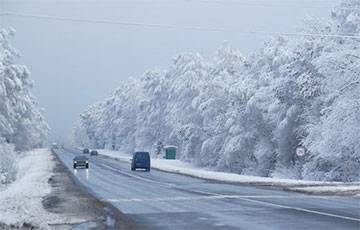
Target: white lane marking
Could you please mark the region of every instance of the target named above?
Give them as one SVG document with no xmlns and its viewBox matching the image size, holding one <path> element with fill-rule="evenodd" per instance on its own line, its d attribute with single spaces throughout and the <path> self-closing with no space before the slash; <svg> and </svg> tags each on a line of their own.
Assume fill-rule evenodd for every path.
<svg viewBox="0 0 360 230">
<path fill-rule="evenodd" d="M 134 175 L 135 174 L 128 173 L 124 171 L 119 170 L 115 168 L 102 163 L 102 166 L 118 173 L 127 175 L 131 177 L 136 178 L 143 181 L 152 183 L 169 188 L 177 188 L 184 191 L 191 192 L 200 193 L 200 194 L 216 196 L 220 195 L 220 194 L 209 192 L 202 191 L 194 189 L 189 189 L 187 188 L 185 189 L 178 186 L 176 184 L 168 183 L 161 182 L 146 178 Z"/>
<path fill-rule="evenodd" d="M 240 196 L 237 198 L 235 199 L 244 200 L 250 202 L 258 203 L 263 204 L 270 206 L 273 206 L 282 208 L 295 210 L 304 212 L 316 214 L 326 216 L 338 218 L 348 220 L 360 222 L 360 219 L 339 215 L 329 213 L 318 211 L 307 209 L 295 207 L 284 205 L 277 204 L 270 202 L 266 201 L 262 201 L 254 200 L 256 198 L 262 198 L 260 197 L 254 197 L 248 198 L 240 197 Z M 298 197 L 304 198 L 308 197 L 317 198 L 316 196 L 300 196 Z M 284 198 L 289 198 L 286 196 L 284 196 Z M 216 195 L 220 195 L 222 194 L 218 194 Z"/>
<path fill-rule="evenodd" d="M 115 203 L 124 202 L 138 202 L 159 201 L 178 201 L 197 200 L 210 200 L 225 199 L 229 199 L 250 198 L 269 198 L 267 199 L 274 198 L 272 199 L 279 198 L 285 198 L 288 196 L 273 196 L 251 195 L 215 195 L 217 196 L 211 195 L 213 196 L 204 196 L 186 197 L 156 198 L 139 198 L 119 199 L 104 199 L 101 201 L 110 202 L 117 202 Z"/>
<path fill-rule="evenodd" d="M 238 198 L 238 199 L 256 203 L 264 204 L 269 206 L 273 206 L 282 208 L 295 210 L 304 212 L 316 214 L 326 216 L 338 218 L 348 220 L 359 222 L 360 222 L 360 219 L 339 215 L 329 213 L 318 211 L 307 209 L 295 207 L 285 205 L 275 204 L 270 202 L 264 201 L 260 201 L 247 198 Z"/>
<path fill-rule="evenodd" d="M 183 189 L 183 190 L 187 191 L 200 193 L 210 195 L 210 197 L 223 197 L 222 199 L 226 199 L 224 197 L 228 197 L 227 199 L 235 199 L 244 200 L 250 202 L 258 203 L 282 208 L 295 210 L 310 213 L 326 216 L 343 219 L 348 220 L 360 222 L 360 219 L 339 215 L 324 212 L 307 209 L 295 207 L 284 205 L 277 204 L 265 201 L 252 200 L 255 198 L 262 198 L 258 196 L 243 198 L 245 197 L 237 196 L 232 196 L 232 198 L 230 198 L 231 195 L 229 196 L 221 194 L 197 190 L 187 189 Z M 144 181 L 161 185 L 174 188 L 178 187 L 175 184 L 167 183 L 160 182 L 145 178 L 121 171 L 114 168 L 110 166 L 103 164 L 101 164 L 105 167 L 109 169 Z M 315 198 L 319 198 L 315 196 L 298 196 L 302 198 L 308 197 Z M 134 201 L 141 201 L 141 199 L 135 198 L 131 200 Z M 283 198 L 288 198 L 286 197 L 292 198 L 296 196 L 283 196 Z M 116 203 L 116 200 L 112 201 Z M 108 200 L 111 202 L 111 199 Z"/>
<path fill-rule="evenodd" d="M 185 201 L 208 200 L 213 200 L 232 199 L 236 199 L 243 200 L 256 203 L 264 204 L 268 206 L 273 206 L 282 208 L 286 209 L 290 209 L 299 211 L 304 212 L 337 218 L 354 221 L 360 222 L 360 219 L 339 215 L 318 211 L 295 207 L 285 205 L 275 204 L 270 202 L 254 200 L 252 199 L 259 198 L 264 198 L 268 199 L 279 198 L 288 198 L 288 196 L 249 196 L 227 195 L 219 195 L 215 196 L 207 196 L 187 197 L 183 197 L 161 198 L 155 198 L 143 199 L 139 198 L 121 199 L 104 199 L 100 201 L 113 203 L 132 202 L 158 202 L 181 201 Z"/>
</svg>

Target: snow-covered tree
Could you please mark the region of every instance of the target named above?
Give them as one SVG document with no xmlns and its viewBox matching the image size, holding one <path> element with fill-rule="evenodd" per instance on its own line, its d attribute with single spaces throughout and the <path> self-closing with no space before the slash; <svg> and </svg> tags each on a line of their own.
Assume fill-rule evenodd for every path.
<svg viewBox="0 0 360 230">
<path fill-rule="evenodd" d="M 32 86 L 32 82 L 30 78 L 28 69 L 24 66 L 15 63 L 15 58 L 19 56 L 18 52 L 9 44 L 8 37 L 14 34 L 14 29 L 2 29 L 0 32 L 0 163 L 0 182 L 7 182 L 13 179 L 14 165 L 14 150 L 25 150 L 42 146 L 46 140 L 47 134 L 49 129 L 39 109 L 37 102 L 30 92 Z"/>
<path fill-rule="evenodd" d="M 279 36 L 269 39 L 260 50 L 246 58 L 238 51 L 226 44 L 217 51 L 214 58 L 207 59 L 198 54 L 181 54 L 174 59 L 172 64 L 167 70 L 147 72 L 140 80 L 134 80 L 118 89 L 110 99 L 91 108 L 81 115 L 76 138 L 82 140 L 78 143 L 93 146 L 113 146 L 117 149 L 131 151 L 138 148 L 151 150 L 158 142 L 178 146 L 180 159 L 200 165 L 241 174 L 306 179 L 352 181 L 359 180 L 360 157 L 359 134 L 359 107 L 360 39 L 348 37 L 315 36 Z M 360 35 L 360 0 L 344 0 L 337 9 L 332 10 L 330 21 L 325 22 L 312 18 L 305 19 L 300 31 L 306 34 Z M 298 146 L 306 147 L 307 155 L 302 158 L 296 156 L 295 151 Z"/>
</svg>

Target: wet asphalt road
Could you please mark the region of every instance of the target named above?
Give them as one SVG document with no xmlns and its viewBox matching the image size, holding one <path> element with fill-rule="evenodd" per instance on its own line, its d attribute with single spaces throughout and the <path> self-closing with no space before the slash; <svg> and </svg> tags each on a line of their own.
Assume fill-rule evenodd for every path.
<svg viewBox="0 0 360 230">
<path fill-rule="evenodd" d="M 192 229 L 196 230 L 227 229 L 303 229 L 338 229 L 342 230 L 349 229 L 360 230 L 360 198 L 336 197 L 312 196 L 260 187 L 223 184 L 176 174 L 172 174 L 154 170 L 150 172 L 138 171 L 134 172 L 130 171 L 130 163 L 118 161 L 104 156 L 98 156 L 90 157 L 90 169 L 72 170 L 72 160 L 75 155 L 82 154 L 79 150 L 56 150 L 58 157 L 75 175 L 78 180 L 76 183 L 80 183 L 100 200 L 111 203 L 122 212 L 134 220 L 139 229 L 152 229 L 156 230 L 169 229 Z"/>
</svg>

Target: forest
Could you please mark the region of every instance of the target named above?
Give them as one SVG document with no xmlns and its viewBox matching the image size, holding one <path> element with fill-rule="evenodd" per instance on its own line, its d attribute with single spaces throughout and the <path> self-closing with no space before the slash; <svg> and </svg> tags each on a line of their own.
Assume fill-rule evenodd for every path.
<svg viewBox="0 0 360 230">
<path fill-rule="evenodd" d="M 168 68 L 148 71 L 140 78 L 133 79 L 123 84 L 108 98 L 91 106 L 81 114 L 73 134 L 76 145 L 94 148 L 112 148 L 130 153 L 137 149 L 145 149 L 154 154 L 159 145 L 165 144 L 178 146 L 179 158 L 184 161 L 216 170 L 256 176 L 327 181 L 359 181 L 360 155 L 360 38 L 360 2 L 356 0 L 344 0 L 339 7 L 330 12 L 328 21 L 322 21 L 308 16 L 298 30 L 305 36 L 275 36 L 268 39 L 261 48 L 246 57 L 238 50 L 225 42 L 212 57 L 205 57 L 196 53 L 185 53 L 177 55 Z M 295 151 L 300 145 L 306 149 L 306 154 L 302 157 L 296 156 Z M 22 123 L 15 128 L 26 128 L 27 124 Z M 22 71 L 12 70 L 21 75 Z M 317 36 L 323 34 L 328 36 Z"/>
</svg>

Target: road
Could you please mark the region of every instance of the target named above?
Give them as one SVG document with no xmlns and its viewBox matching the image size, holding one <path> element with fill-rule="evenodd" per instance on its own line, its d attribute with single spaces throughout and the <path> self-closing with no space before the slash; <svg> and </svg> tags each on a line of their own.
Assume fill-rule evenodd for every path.
<svg viewBox="0 0 360 230">
<path fill-rule="evenodd" d="M 348 197 L 326 197 L 312 196 L 261 187 L 232 185 L 199 179 L 186 176 L 153 170 L 149 172 L 140 171 L 132 172 L 130 168 L 130 163 L 118 161 L 101 155 L 90 157 L 90 169 L 72 169 L 72 158 L 81 151 L 60 149 L 55 151 L 59 158 L 74 174 L 79 184 L 83 186 L 100 200 L 112 204 L 122 212 L 135 221 L 139 229 L 192 229 L 196 230 L 227 229 L 289 229 L 324 229 L 328 230 L 333 229 L 360 229 L 360 199 Z"/>
</svg>

